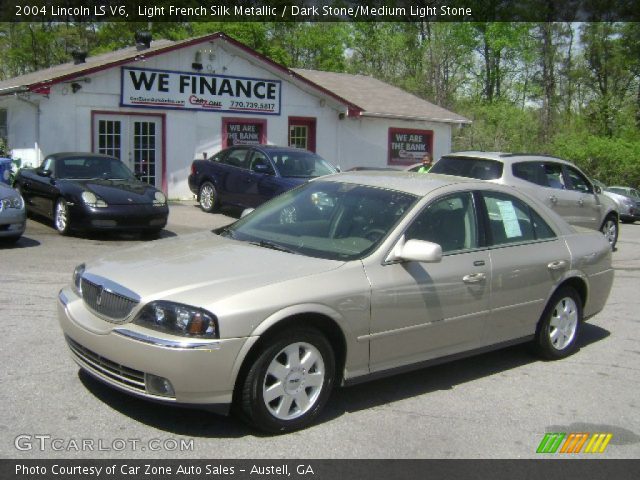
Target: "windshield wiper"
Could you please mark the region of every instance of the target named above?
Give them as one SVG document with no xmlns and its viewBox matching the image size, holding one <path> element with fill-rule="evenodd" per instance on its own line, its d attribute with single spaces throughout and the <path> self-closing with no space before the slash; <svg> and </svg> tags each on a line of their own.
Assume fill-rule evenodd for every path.
<svg viewBox="0 0 640 480">
<path fill-rule="evenodd" d="M 261 240 L 257 242 L 248 242 L 254 245 L 275 250 L 293 254 L 297 254 L 297 252 L 293 250 L 276 243 L 264 240 Z"/>
</svg>

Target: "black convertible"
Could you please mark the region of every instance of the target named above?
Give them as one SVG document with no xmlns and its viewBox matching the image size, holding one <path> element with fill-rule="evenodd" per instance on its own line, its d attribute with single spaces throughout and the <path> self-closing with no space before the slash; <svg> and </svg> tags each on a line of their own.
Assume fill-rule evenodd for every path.
<svg viewBox="0 0 640 480">
<path fill-rule="evenodd" d="M 26 203 L 27 212 L 42 215 L 53 220 L 55 228 L 63 235 L 74 229 L 81 230 L 102 230 L 136 232 L 145 232 L 151 235 L 157 235 L 167 223 L 168 209 L 165 195 L 154 187 L 137 179 L 124 163 L 114 157 L 92 153 L 57 153 L 46 157 L 39 168 L 31 169 L 20 169 L 13 184 L 21 193 Z"/>
</svg>

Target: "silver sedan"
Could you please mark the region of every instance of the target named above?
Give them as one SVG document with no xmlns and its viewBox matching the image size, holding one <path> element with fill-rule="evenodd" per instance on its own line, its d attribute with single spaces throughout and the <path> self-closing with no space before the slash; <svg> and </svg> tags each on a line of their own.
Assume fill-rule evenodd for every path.
<svg viewBox="0 0 640 480">
<path fill-rule="evenodd" d="M 59 293 L 59 319 L 73 358 L 88 373 L 117 389 L 148 399 L 227 412 L 232 404 L 250 424 L 268 432 L 286 432 L 306 427 L 317 418 L 335 386 L 352 384 L 517 343 L 531 343 L 544 358 L 561 359 L 575 351 L 582 322 L 602 310 L 612 285 L 611 250 L 603 235 L 593 230 L 579 232 L 538 201 L 510 187 L 456 177 L 381 171 L 344 173 L 318 179 L 279 196 L 222 230 L 156 242 L 76 267 L 72 284 Z"/>
</svg>

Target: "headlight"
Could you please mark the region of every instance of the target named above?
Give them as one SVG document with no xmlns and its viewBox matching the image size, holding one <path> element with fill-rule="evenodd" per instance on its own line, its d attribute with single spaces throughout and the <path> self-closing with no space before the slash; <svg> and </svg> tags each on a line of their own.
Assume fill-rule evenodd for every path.
<svg viewBox="0 0 640 480">
<path fill-rule="evenodd" d="M 166 196 L 161 192 L 156 190 L 153 203 L 154 206 L 164 206 L 166 203 Z"/>
<path fill-rule="evenodd" d="M 94 194 L 93 192 L 86 191 L 82 193 L 81 197 L 84 203 L 90 207 L 101 208 L 107 207 L 107 203 L 101 198 Z"/>
<path fill-rule="evenodd" d="M 154 301 L 145 306 L 135 318 L 133 323 L 156 330 L 172 334 L 190 337 L 207 338 L 218 338 L 217 318 L 211 313 L 205 310 L 190 306 L 166 301 Z"/>
<path fill-rule="evenodd" d="M 75 269 L 73 273 L 72 283 L 74 291 L 78 294 L 81 295 L 81 279 L 83 274 L 85 270 L 85 263 L 78 265 Z"/>
<path fill-rule="evenodd" d="M 25 206 L 23 200 L 21 196 L 14 196 L 5 198 L 0 201 L 0 210 L 13 208 L 16 209 L 21 209 Z"/>
</svg>

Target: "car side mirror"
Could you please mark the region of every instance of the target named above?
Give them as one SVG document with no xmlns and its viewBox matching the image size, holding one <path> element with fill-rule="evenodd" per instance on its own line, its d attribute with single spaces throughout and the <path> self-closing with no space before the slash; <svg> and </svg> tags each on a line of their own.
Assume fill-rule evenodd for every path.
<svg viewBox="0 0 640 480">
<path fill-rule="evenodd" d="M 600 186 L 596 185 L 594 185 L 594 190 L 596 194 L 601 194 L 602 192 L 602 188 Z"/>
<path fill-rule="evenodd" d="M 51 177 L 52 173 L 52 170 L 38 169 L 37 172 L 38 175 L 44 177 Z"/>
<path fill-rule="evenodd" d="M 254 211 L 256 209 L 252 208 L 247 208 L 243 210 L 240 216 L 240 218 L 242 218 L 248 215 Z"/>
<path fill-rule="evenodd" d="M 400 261 L 432 263 L 440 262 L 442 258 L 442 247 L 438 244 L 426 241 L 414 239 L 406 241 L 402 238 L 389 255 L 386 262 L 396 262 Z"/>
</svg>

